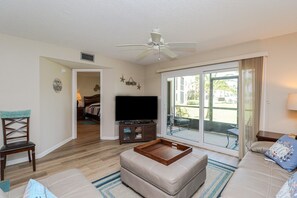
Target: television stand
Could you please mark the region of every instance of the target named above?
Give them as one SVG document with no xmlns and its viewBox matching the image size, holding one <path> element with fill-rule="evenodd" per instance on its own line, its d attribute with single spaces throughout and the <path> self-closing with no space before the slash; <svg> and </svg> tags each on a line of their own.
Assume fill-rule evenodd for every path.
<svg viewBox="0 0 297 198">
<path fill-rule="evenodd" d="M 119 123 L 122 124 L 129 125 L 134 124 L 134 121 L 124 121 Z"/>
<path fill-rule="evenodd" d="M 141 120 L 143 121 L 138 121 L 135 123 L 140 124 L 145 124 L 154 123 L 154 121 L 150 120 Z"/>
<path fill-rule="evenodd" d="M 137 121 L 121 121 L 120 124 L 130 125 L 133 124 L 145 124 L 154 123 L 154 121 L 152 120 L 139 120 Z"/>
<path fill-rule="evenodd" d="M 145 121 L 145 123 L 141 122 L 132 122 L 128 121 L 130 122 L 120 122 L 119 125 L 119 140 L 120 144 L 125 143 L 129 143 L 142 142 L 154 140 L 156 139 L 156 123 L 155 123 L 151 121 Z"/>
</svg>

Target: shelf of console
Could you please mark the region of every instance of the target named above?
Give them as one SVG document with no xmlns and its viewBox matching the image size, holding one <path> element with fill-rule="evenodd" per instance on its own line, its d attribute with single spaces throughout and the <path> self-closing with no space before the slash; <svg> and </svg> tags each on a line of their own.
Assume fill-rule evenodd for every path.
<svg viewBox="0 0 297 198">
<path fill-rule="evenodd" d="M 129 124 L 121 123 L 119 125 L 119 140 L 120 144 L 124 143 L 128 143 L 143 142 L 154 140 L 156 139 L 156 123 L 152 122 L 148 123 L 133 123 Z"/>
</svg>

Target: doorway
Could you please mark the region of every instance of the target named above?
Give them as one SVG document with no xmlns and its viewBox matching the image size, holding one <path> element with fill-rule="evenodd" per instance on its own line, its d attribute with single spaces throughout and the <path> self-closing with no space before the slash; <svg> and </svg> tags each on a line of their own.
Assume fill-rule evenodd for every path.
<svg viewBox="0 0 297 198">
<path fill-rule="evenodd" d="M 100 102 L 102 96 L 101 92 L 102 82 L 102 71 L 99 69 L 74 69 L 73 72 L 73 113 L 73 138 L 78 140 L 83 139 L 89 138 L 98 140 L 102 136 L 100 135 L 101 127 L 102 107 Z"/>
</svg>

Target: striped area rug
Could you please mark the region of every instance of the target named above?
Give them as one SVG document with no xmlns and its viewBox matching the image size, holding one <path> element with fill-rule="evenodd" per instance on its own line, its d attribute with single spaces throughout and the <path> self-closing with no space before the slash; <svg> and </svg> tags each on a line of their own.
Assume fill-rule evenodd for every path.
<svg viewBox="0 0 297 198">
<path fill-rule="evenodd" d="M 207 177 L 205 182 L 203 186 L 201 186 L 199 190 L 193 195 L 193 198 L 215 198 L 219 197 L 222 191 L 227 183 L 231 177 L 236 168 L 232 166 L 209 159 L 207 167 Z M 130 188 L 123 184 L 122 184 L 120 176 L 120 171 L 119 171 L 93 182 L 93 184 L 100 192 L 103 197 L 112 198 L 139 198 L 142 197 Z"/>
</svg>

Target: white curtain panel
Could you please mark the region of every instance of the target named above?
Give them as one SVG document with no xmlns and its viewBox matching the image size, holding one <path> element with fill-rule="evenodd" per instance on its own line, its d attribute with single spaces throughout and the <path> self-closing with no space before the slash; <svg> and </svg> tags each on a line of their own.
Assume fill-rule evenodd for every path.
<svg viewBox="0 0 297 198">
<path fill-rule="evenodd" d="M 263 57 L 258 57 L 256 58 L 245 59 L 240 61 L 239 72 L 239 78 L 240 88 L 239 92 L 240 97 L 239 104 L 240 105 L 239 112 L 239 158 L 241 159 L 249 149 L 251 145 L 256 139 L 256 135 L 259 130 L 260 115 L 261 93 L 262 84 L 263 66 Z"/>
</svg>

